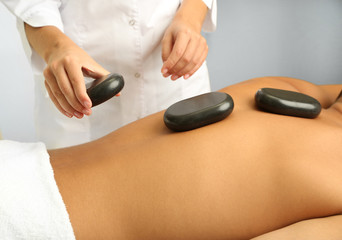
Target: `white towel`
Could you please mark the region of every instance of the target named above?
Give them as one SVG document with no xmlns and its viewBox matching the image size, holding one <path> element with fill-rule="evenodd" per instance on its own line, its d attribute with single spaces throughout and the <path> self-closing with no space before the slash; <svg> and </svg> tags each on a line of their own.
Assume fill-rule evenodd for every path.
<svg viewBox="0 0 342 240">
<path fill-rule="evenodd" d="M 66 208 L 58 189 L 45 145 L 42 143 L 22 143 L 4 140 L 0 140 L 0 240 L 9 240 L 23 239 L 28 240 L 32 239 L 37 240 L 59 239 L 64 240 L 75 239 L 73 231 Z"/>
</svg>

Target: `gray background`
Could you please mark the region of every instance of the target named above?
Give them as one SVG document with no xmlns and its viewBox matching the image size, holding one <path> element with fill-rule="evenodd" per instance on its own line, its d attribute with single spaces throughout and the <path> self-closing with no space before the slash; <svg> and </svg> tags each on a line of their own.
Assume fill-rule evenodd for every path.
<svg viewBox="0 0 342 240">
<path fill-rule="evenodd" d="M 218 25 L 216 33 L 205 34 L 209 47 L 208 63 L 213 91 L 228 85 L 255 77 L 266 76 L 285 76 L 299 78 L 319 84 L 325 84 L 342 83 L 342 0 L 218 0 Z M 2 31 L 0 42 L 0 68 L 1 72 L 0 89 L 0 128 L 4 138 L 21 141 L 34 141 L 33 108 L 33 82 L 30 68 L 25 57 L 15 25 L 15 19 L 1 3 L 0 5 L 0 27 Z"/>
</svg>

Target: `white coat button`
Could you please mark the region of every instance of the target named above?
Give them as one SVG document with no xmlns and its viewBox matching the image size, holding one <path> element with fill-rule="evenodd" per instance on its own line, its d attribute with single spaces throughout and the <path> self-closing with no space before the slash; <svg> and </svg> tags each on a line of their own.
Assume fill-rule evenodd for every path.
<svg viewBox="0 0 342 240">
<path fill-rule="evenodd" d="M 135 73 L 135 77 L 138 78 L 141 76 L 140 73 Z"/>
<path fill-rule="evenodd" d="M 132 19 L 132 20 L 129 21 L 129 25 L 134 26 L 136 22 L 136 21 Z"/>
</svg>

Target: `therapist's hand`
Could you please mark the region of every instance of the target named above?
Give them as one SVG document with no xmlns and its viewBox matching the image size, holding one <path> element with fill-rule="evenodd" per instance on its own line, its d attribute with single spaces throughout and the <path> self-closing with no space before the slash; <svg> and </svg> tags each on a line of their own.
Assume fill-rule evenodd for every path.
<svg viewBox="0 0 342 240">
<path fill-rule="evenodd" d="M 92 103 L 86 91 L 84 76 L 88 76 L 92 78 L 98 78 L 110 73 L 102 67 L 91 58 L 84 50 L 79 47 L 70 39 L 56 28 L 48 26 L 46 27 L 36 28 L 26 25 L 25 28 L 30 44 L 38 53 L 46 61 L 47 65 L 44 71 L 45 85 L 51 99 L 59 111 L 69 118 L 74 117 L 81 118 L 85 115 L 89 115 L 92 113 L 91 108 Z"/>
<path fill-rule="evenodd" d="M 202 23 L 203 23 L 207 10 L 207 8 L 203 1 L 193 0 L 184 0 L 181 6 L 170 25 L 167 29 L 162 40 L 162 55 L 163 65 L 161 71 L 164 77 L 170 77 L 173 81 L 183 76 L 185 80 L 195 73 L 200 67 L 206 59 L 208 52 L 208 47 L 205 39 L 201 34 Z"/>
<path fill-rule="evenodd" d="M 67 44 L 52 52 L 51 53 L 47 61 L 47 66 L 44 71 L 45 85 L 51 99 L 60 112 L 69 117 L 74 116 L 78 118 L 82 118 L 84 114 L 89 116 L 91 113 L 91 100 L 87 94 L 83 75 L 94 78 L 98 78 L 109 73 L 98 64 L 83 50 L 75 44 Z"/>
</svg>

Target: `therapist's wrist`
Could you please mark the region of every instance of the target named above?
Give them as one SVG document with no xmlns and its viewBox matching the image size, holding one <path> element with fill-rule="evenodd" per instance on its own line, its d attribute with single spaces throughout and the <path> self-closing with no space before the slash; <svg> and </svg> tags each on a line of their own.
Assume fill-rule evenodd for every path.
<svg viewBox="0 0 342 240">
<path fill-rule="evenodd" d="M 44 49 L 43 54 L 43 56 L 42 56 L 47 63 L 48 63 L 52 56 L 53 56 L 58 52 L 63 52 L 63 54 L 67 54 L 69 48 L 70 49 L 71 49 L 78 46 L 62 32 L 58 33 L 55 33 L 53 39 L 48 46 Z"/>
<path fill-rule="evenodd" d="M 57 28 L 53 26 L 33 27 L 25 23 L 25 29 L 26 35 L 31 46 L 47 63 L 51 56 L 56 50 L 65 49 L 69 46 L 74 44 L 71 39 L 70 39 L 63 33 Z"/>
</svg>

